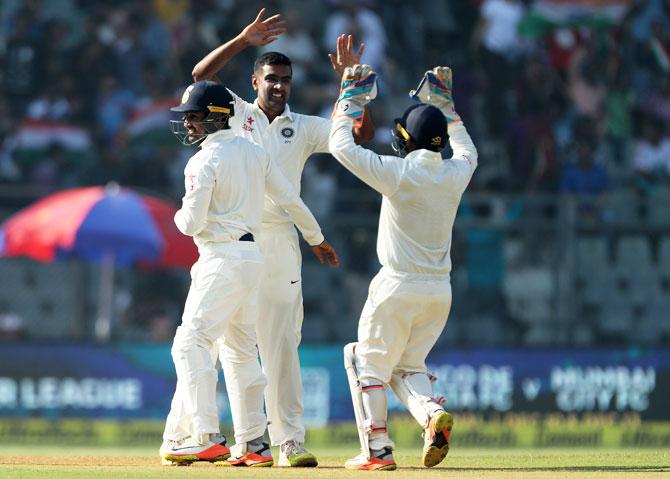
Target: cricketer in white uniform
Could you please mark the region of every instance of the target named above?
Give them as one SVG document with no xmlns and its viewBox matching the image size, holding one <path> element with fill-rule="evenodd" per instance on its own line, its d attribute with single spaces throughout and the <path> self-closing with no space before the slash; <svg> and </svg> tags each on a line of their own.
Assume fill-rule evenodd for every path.
<svg viewBox="0 0 670 479">
<path fill-rule="evenodd" d="M 382 156 L 354 144 L 351 132 L 352 119 L 359 117 L 365 104 L 376 96 L 376 75 L 366 64 L 345 70 L 340 96 L 336 104 L 330 138 L 330 151 L 340 163 L 383 196 L 378 231 L 377 252 L 382 268 L 370 283 L 369 294 L 359 321 L 357 342 L 348 344 L 343 351 L 361 443 L 361 454 L 344 465 L 349 469 L 388 470 L 397 468 L 392 453 L 394 446 L 387 432 L 387 408 L 385 388 L 388 384 L 424 429 L 423 465 L 431 467 L 442 461 L 448 452 L 452 418 L 434 398 L 425 360 L 445 326 L 452 300 L 450 281 L 452 229 L 460 200 L 477 165 L 477 151 L 454 108 L 451 93 L 451 70 L 443 66 L 427 72 L 413 96 L 424 102 L 409 107 L 401 118 L 395 120 L 394 149 L 400 156 Z M 440 152 L 446 144 L 447 131 L 453 154 L 451 159 L 443 159 Z"/>
<path fill-rule="evenodd" d="M 315 456 L 303 447 L 305 437 L 303 395 L 298 349 L 301 338 L 303 311 L 301 280 L 301 255 L 293 220 L 270 198 L 266 196 L 258 245 L 266 258 L 260 287 L 258 345 L 263 369 L 268 381 L 265 391 L 265 402 L 269 423 L 268 430 L 272 445 L 280 446 L 279 466 L 309 467 L 318 465 Z M 328 140 L 331 124 L 328 119 L 292 112 L 287 103 L 290 93 L 292 72 L 290 60 L 282 53 L 270 52 L 260 56 L 255 62 L 252 85 L 258 96 L 252 104 L 233 93 L 236 114 L 230 123 L 235 133 L 262 147 L 270 156 L 294 188 L 300 193 L 302 171 L 307 159 L 313 153 L 328 152 Z M 193 70 L 194 79 L 210 79 L 234 56 L 249 45 L 259 46 L 269 43 L 284 31 L 278 14 L 262 21 L 265 9 L 262 9 L 255 20 L 236 37 L 208 54 Z M 341 75 L 345 67 L 357 63 L 363 48 L 353 53 L 352 38 L 338 37 L 337 56 L 330 55 L 333 68 Z"/>
<path fill-rule="evenodd" d="M 185 168 L 185 191 L 181 209 L 175 214 L 175 223 L 182 233 L 193 237 L 199 251 L 199 258 L 191 270 L 192 280 L 180 325 L 175 335 L 172 352 L 178 379 L 171 411 L 167 421 L 161 455 L 164 460 L 180 463 L 188 463 L 199 460 L 216 461 L 232 456 L 229 460 L 233 465 L 273 465 L 268 444 L 262 442 L 267 423 L 263 407 L 263 391 L 266 381 L 259 363 L 256 345 L 257 295 L 263 269 L 263 257 L 255 240 L 261 233 L 261 220 L 266 193 L 296 224 L 309 244 L 317 248 L 325 242 L 319 226 L 294 189 L 277 168 L 263 149 L 236 135 L 227 122 L 234 113 L 234 100 L 226 88 L 216 82 L 200 81 L 186 88 L 181 104 L 171 110 L 185 113 L 183 122 L 172 122 L 184 131 L 182 137 L 192 144 L 202 140 L 199 151 L 189 161 Z M 211 439 L 220 432 L 215 396 L 217 377 L 211 353 L 216 341 L 218 342 L 235 431 L 236 444 L 231 450 Z M 183 417 L 188 419 L 184 427 L 179 423 Z"/>
</svg>

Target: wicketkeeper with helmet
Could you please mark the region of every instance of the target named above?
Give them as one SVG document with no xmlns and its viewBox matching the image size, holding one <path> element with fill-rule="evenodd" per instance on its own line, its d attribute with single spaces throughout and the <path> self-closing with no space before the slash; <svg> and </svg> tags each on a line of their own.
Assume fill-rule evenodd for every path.
<svg viewBox="0 0 670 479">
<path fill-rule="evenodd" d="M 268 466 L 273 464 L 269 446 L 263 439 L 267 427 L 263 392 L 266 382 L 259 363 L 256 345 L 257 299 L 263 260 L 256 241 L 260 229 L 265 193 L 285 211 L 300 230 L 305 240 L 316 249 L 325 241 L 318 224 L 287 179 L 283 176 L 264 150 L 245 139 L 235 135 L 228 122 L 234 114 L 234 99 L 223 85 L 209 81 L 198 81 L 186 88 L 180 105 L 171 109 L 183 114 L 183 121 L 172 121 L 172 129 L 185 144 L 199 144 L 200 149 L 185 166 L 185 192 L 181 208 L 175 215 L 175 223 L 182 233 L 192 236 L 199 251 L 199 258 L 191 270 L 192 280 L 180 325 L 175 335 L 172 351 L 177 377 L 177 384 L 160 451 L 161 458 L 168 463 L 187 464 L 196 461 L 219 461 L 227 459 L 234 466 Z M 229 449 L 219 431 L 216 397 L 217 374 L 211 354 L 220 350 L 235 433 L 236 445 Z M 337 259 L 332 248 L 319 252 L 335 263 Z"/>
<path fill-rule="evenodd" d="M 409 94 L 421 102 L 406 109 L 401 118 L 395 120 L 393 147 L 398 156 L 380 155 L 356 145 L 351 137 L 352 122 L 359 121 L 364 107 L 377 94 L 376 75 L 367 64 L 346 69 L 342 79 L 340 95 L 335 106 L 329 144 L 330 151 L 342 165 L 383 195 L 378 234 L 377 251 L 382 268 L 370 284 L 368 297 L 359 321 L 358 341 L 344 346 L 344 357 L 362 449 L 361 454 L 345 463 L 346 468 L 368 470 L 388 470 L 397 468 L 392 454 L 394 446 L 387 432 L 387 404 L 385 388 L 389 385 L 424 429 L 423 463 L 427 468 L 437 465 L 447 455 L 453 418 L 434 397 L 425 359 L 446 325 L 452 298 L 450 281 L 452 229 L 459 203 L 477 165 L 477 151 L 453 105 L 451 69 L 440 66 L 426 73 L 417 89 Z M 448 138 L 453 152 L 453 158 L 443 159 L 441 153 Z"/>
</svg>

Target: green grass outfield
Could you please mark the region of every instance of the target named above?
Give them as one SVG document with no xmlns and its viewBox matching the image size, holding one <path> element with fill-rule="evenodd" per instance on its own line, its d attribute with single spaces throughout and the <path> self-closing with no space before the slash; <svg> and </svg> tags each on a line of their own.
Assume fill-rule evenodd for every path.
<svg viewBox="0 0 670 479">
<path fill-rule="evenodd" d="M 228 478 L 267 477 L 296 478 L 340 478 L 359 477 L 366 474 L 378 474 L 401 478 L 510 478 L 514 479 L 533 478 L 626 478 L 670 478 L 670 450 L 652 449 L 454 449 L 440 466 L 429 470 L 419 466 L 419 450 L 399 448 L 395 456 L 400 469 L 390 472 L 345 471 L 341 466 L 343 462 L 357 452 L 354 448 L 314 449 L 320 461 L 320 466 L 315 469 L 249 468 L 216 467 L 210 464 L 196 464 L 190 467 L 161 467 L 155 448 L 89 448 L 81 447 L 63 448 L 32 446 L 4 446 L 0 447 L 0 479 L 28 478 L 32 479 L 109 478 L 205 478 L 224 477 Z"/>
</svg>

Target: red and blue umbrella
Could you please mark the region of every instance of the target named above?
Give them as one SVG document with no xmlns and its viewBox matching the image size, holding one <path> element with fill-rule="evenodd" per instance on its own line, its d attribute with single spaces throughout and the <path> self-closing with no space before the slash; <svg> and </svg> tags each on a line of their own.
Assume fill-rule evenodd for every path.
<svg viewBox="0 0 670 479">
<path fill-rule="evenodd" d="M 142 264 L 151 267 L 190 267 L 197 258 L 197 250 L 191 238 L 181 234 L 174 225 L 173 218 L 177 210 L 175 206 L 165 201 L 111 184 L 106 187 L 99 186 L 71 189 L 55 193 L 40 200 L 12 216 L 0 226 L 0 257 L 26 256 L 39 261 L 48 262 L 63 258 L 77 258 L 101 263 L 100 287 L 97 318 L 95 324 L 96 336 L 102 340 L 109 340 L 112 324 L 112 302 L 114 283 L 114 269 L 118 265 Z"/>
<path fill-rule="evenodd" d="M 39 261 L 50 262 L 56 259 L 77 257 L 84 260 L 100 262 L 112 259 L 115 265 L 128 265 L 139 263 L 161 267 L 190 267 L 197 258 L 197 251 L 192 240 L 179 232 L 172 221 L 177 208 L 170 203 L 154 197 L 116 186 L 96 186 L 59 191 L 16 213 L 0 226 L 0 256 L 26 256 Z"/>
</svg>

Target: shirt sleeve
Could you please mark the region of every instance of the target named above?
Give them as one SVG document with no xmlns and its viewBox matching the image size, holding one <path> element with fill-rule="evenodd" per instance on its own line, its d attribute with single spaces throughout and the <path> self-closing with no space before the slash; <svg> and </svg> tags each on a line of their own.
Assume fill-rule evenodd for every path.
<svg viewBox="0 0 670 479">
<path fill-rule="evenodd" d="M 189 160 L 185 168 L 185 194 L 182 200 L 182 205 L 175 215 L 174 220 L 177 227 L 183 234 L 190 236 L 196 235 L 204 229 L 213 191 L 216 181 L 216 172 L 210 160 L 212 155 L 200 152 Z"/>
<path fill-rule="evenodd" d="M 304 239 L 312 246 L 320 244 L 325 240 L 318 223 L 311 212 L 304 203 L 295 189 L 267 155 L 263 153 L 266 166 L 266 193 L 275 203 L 286 211 L 295 225 L 296 225 L 302 234 Z"/>
<path fill-rule="evenodd" d="M 381 156 L 369 150 L 355 144 L 352 131 L 353 122 L 351 118 L 343 116 L 333 118 L 329 141 L 329 148 L 331 153 L 342 165 L 367 184 L 385 196 L 391 196 L 398 188 L 406 167 L 405 162 L 402 158 L 390 156 Z"/>
<path fill-rule="evenodd" d="M 471 172 L 474 172 L 478 164 L 478 153 L 475 146 L 470 137 L 462 121 L 449 123 L 448 128 L 449 140 L 453 153 L 452 160 L 459 161 L 464 161 L 468 162 Z"/>
<path fill-rule="evenodd" d="M 450 145 L 454 154 L 451 158 L 444 160 L 451 169 L 447 179 L 452 188 L 462 192 L 467 186 L 477 165 L 478 153 L 465 127 L 461 121 L 448 124 L 448 130 Z"/>
</svg>

